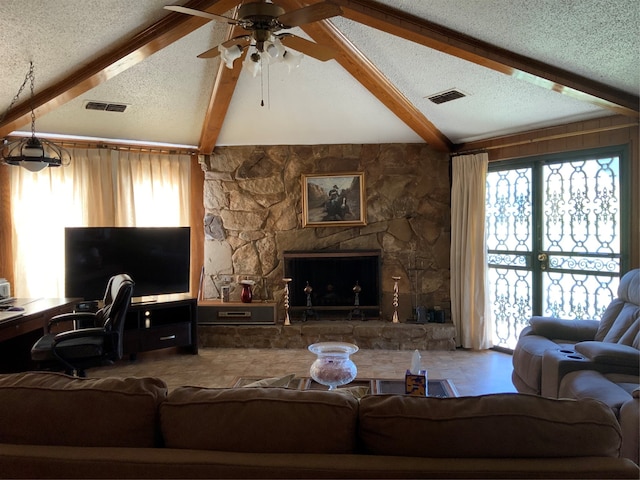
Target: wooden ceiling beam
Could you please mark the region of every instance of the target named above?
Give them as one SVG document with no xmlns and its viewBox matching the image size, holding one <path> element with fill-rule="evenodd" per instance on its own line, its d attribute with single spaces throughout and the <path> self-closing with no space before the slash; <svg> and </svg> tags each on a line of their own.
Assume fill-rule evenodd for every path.
<svg viewBox="0 0 640 480">
<path fill-rule="evenodd" d="M 343 17 L 385 32 L 496 71 L 595 105 L 629 117 L 638 118 L 640 101 L 639 97 L 547 64 L 526 57 L 479 40 L 388 6 L 369 0 L 330 0 L 343 8 Z"/>
<path fill-rule="evenodd" d="M 396 86 L 385 77 L 379 69 L 354 46 L 337 28 L 327 21 L 319 21 L 299 27 L 320 44 L 333 48 L 336 52 L 335 60 L 359 82 L 408 126 L 413 130 L 431 146 L 442 151 L 451 152 L 454 144 L 408 100 Z M 289 11 L 305 5 L 299 0 L 281 0 L 277 2 Z"/>
<path fill-rule="evenodd" d="M 5 137 L 13 131 L 29 123 L 32 105 L 37 117 L 47 113 L 124 71 L 207 23 L 207 19 L 171 12 L 160 20 L 131 38 L 120 46 L 99 57 L 61 81 L 35 95 L 32 102 L 27 99 L 9 111 L 0 125 L 0 137 Z M 241 0 L 190 0 L 185 6 L 218 14 L 222 14 L 235 7 Z"/>
<path fill-rule="evenodd" d="M 203 123 L 202 128 L 199 145 L 199 153 L 207 155 L 211 154 L 216 145 L 221 130 L 238 81 L 247 49 L 243 54 L 235 63 L 233 69 L 228 69 L 220 57 L 220 59 L 213 89 Z M 230 26 L 226 39 L 230 39 L 245 31 L 242 28 L 237 26 L 233 27 Z"/>
</svg>

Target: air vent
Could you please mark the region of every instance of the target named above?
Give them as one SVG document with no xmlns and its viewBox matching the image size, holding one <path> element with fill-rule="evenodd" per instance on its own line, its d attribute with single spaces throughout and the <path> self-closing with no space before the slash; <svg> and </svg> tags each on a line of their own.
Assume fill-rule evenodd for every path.
<svg viewBox="0 0 640 480">
<path fill-rule="evenodd" d="M 108 104 L 105 110 L 107 111 L 114 112 L 119 112 L 121 113 L 125 111 L 127 107 L 127 105 L 121 104 Z"/>
<path fill-rule="evenodd" d="M 467 95 L 457 90 L 453 89 L 427 97 L 431 101 L 436 104 L 440 104 L 452 101 L 461 98 L 465 97 Z"/>
<path fill-rule="evenodd" d="M 89 110 L 104 111 L 124 113 L 128 106 L 129 105 L 123 104 L 111 103 L 94 101 L 85 101 L 85 109 Z"/>
</svg>

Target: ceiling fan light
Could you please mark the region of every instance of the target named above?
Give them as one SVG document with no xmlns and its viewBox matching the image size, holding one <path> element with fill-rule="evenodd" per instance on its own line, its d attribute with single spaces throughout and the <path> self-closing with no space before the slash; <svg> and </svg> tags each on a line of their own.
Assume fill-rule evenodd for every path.
<svg viewBox="0 0 640 480">
<path fill-rule="evenodd" d="M 241 56 L 242 52 L 242 48 L 238 45 L 234 45 L 228 48 L 227 48 L 219 44 L 218 48 L 221 54 L 221 58 L 225 63 L 226 67 L 233 70 L 233 64 L 235 60 Z"/>
<path fill-rule="evenodd" d="M 272 40 L 268 42 L 265 42 L 266 47 L 265 50 L 269 56 L 271 63 L 276 63 L 282 61 L 285 53 L 285 48 L 277 37 L 272 36 Z"/>
<path fill-rule="evenodd" d="M 261 55 L 256 51 L 249 55 L 245 58 L 244 65 L 252 75 L 254 77 L 261 73 Z"/>
<path fill-rule="evenodd" d="M 280 53 L 277 48 L 273 43 L 272 43 L 267 46 L 266 51 L 269 56 L 273 59 L 274 59 L 278 58 Z"/>
<path fill-rule="evenodd" d="M 283 61 L 287 66 L 290 74 L 291 70 L 299 67 L 303 56 L 302 54 L 297 54 L 289 50 L 286 50 L 283 55 Z"/>
</svg>

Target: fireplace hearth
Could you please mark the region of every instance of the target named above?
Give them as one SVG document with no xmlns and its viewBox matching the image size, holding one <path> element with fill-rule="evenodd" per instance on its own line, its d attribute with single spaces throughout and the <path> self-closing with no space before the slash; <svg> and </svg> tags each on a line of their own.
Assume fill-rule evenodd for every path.
<svg viewBox="0 0 640 480">
<path fill-rule="evenodd" d="M 284 275 L 292 279 L 289 288 L 289 308 L 291 319 L 300 321 L 317 320 L 367 320 L 380 318 L 381 291 L 380 286 L 380 271 L 381 255 L 379 250 L 351 250 L 329 251 L 292 251 L 284 252 Z"/>
</svg>

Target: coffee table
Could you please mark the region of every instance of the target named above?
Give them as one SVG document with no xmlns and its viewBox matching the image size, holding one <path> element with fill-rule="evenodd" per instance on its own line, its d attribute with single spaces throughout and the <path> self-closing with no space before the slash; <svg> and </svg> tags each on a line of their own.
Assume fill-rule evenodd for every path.
<svg viewBox="0 0 640 480">
<path fill-rule="evenodd" d="M 368 388 L 370 394 L 405 394 L 405 379 L 399 379 L 358 378 L 348 384 L 337 388 L 359 387 L 363 386 Z M 433 397 L 446 398 L 459 396 L 458 392 L 451 380 L 447 379 L 428 379 L 428 396 Z M 328 390 L 328 387 L 315 382 L 311 377 L 295 377 L 289 384 L 289 388 L 301 390 Z M 235 378 L 232 384 L 233 388 L 240 387 L 265 378 L 264 376 L 244 376 Z"/>
</svg>

